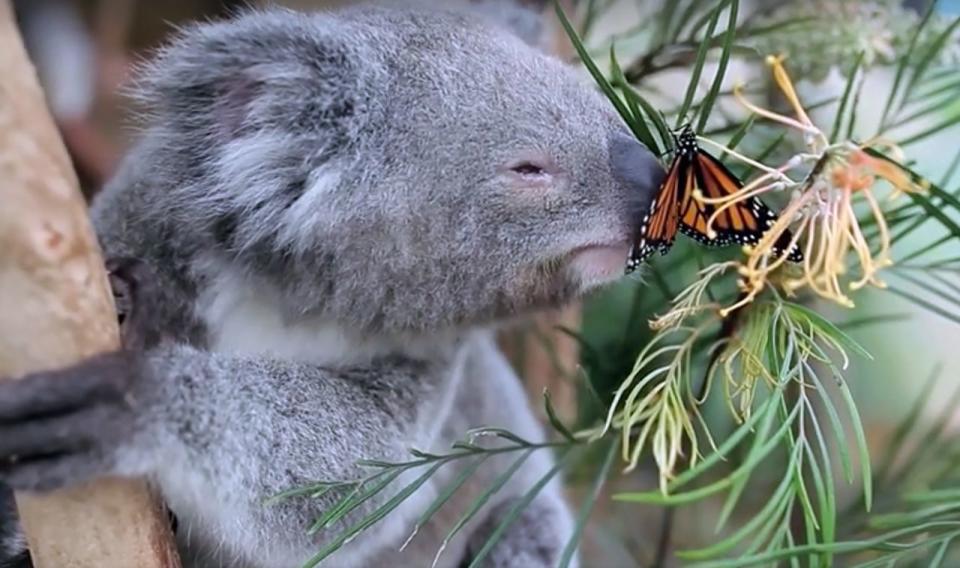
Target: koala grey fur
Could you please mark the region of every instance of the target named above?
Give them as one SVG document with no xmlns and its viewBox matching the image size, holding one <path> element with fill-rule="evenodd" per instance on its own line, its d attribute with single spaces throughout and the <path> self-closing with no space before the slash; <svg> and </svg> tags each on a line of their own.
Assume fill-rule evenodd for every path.
<svg viewBox="0 0 960 568">
<path fill-rule="evenodd" d="M 185 29 L 146 69 L 138 92 L 148 113 L 141 137 L 92 208 L 93 221 L 106 256 L 142 258 L 154 271 L 155 291 L 144 306 L 157 337 L 138 350 L 127 349 L 66 369 L 0 385 L 0 480 L 19 490 L 47 490 L 105 474 L 144 476 L 154 484 L 179 521 L 177 536 L 185 566 L 291 567 L 303 564 L 347 524 L 309 536 L 306 530 L 335 497 L 301 498 L 266 507 L 264 500 L 281 491 L 321 480 L 357 478 L 360 459 L 406 460 L 409 448 L 443 452 L 473 427 L 499 426 L 533 441 L 545 438 L 515 374 L 494 343 L 493 330 L 502 322 L 568 301 L 621 275 L 640 212 L 646 209 L 664 173 L 651 153 L 633 139 L 605 100 L 564 65 L 500 29 L 455 10 L 370 6 L 312 15 L 277 10 L 259 11 Z M 426 506 L 468 463 L 447 465 L 372 530 L 346 544 L 324 566 L 430 566 L 446 533 L 468 506 L 517 456 L 490 458 L 403 550 L 399 550 Z M 557 480 L 543 490 L 488 556 L 489 566 L 554 566 L 573 526 Z M 511 505 L 553 466 L 549 453 L 538 450 L 443 552 L 437 566 L 457 566 L 476 552 Z M 48 419 L 50 429 L 68 424 L 84 450 L 48 456 L 50 440 L 34 442 L 48 423 L 25 410 L 38 385 L 58 373 L 77 375 L 63 384 L 89 385 L 86 409 Z M 349 524 L 385 501 L 389 493 L 368 501 L 346 520 Z M 4 462 L 35 451 L 47 459 Z"/>
</svg>

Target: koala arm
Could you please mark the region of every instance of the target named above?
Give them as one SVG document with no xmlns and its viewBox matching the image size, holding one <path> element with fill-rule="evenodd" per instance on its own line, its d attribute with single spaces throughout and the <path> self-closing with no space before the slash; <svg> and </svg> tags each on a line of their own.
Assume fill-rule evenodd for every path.
<svg viewBox="0 0 960 568">
<path fill-rule="evenodd" d="M 190 519 L 205 518 L 204 525 L 224 536 L 226 541 L 256 544 L 254 553 L 298 562 L 318 548 L 318 539 L 309 539 L 305 530 L 333 500 L 305 499 L 270 508 L 263 501 L 283 490 L 320 480 L 356 478 L 355 462 L 362 458 L 400 459 L 404 448 L 417 444 L 436 417 L 451 386 L 441 358 L 427 362 L 399 356 L 375 358 L 363 365 L 333 369 L 273 359 L 217 354 L 149 334 L 143 312 L 152 305 L 139 296 L 147 285 L 126 286 L 125 293 L 134 295 L 124 325 L 124 350 L 93 357 L 78 365 L 0 383 L 0 480 L 17 490 L 42 491 L 74 484 L 99 475 L 145 475 L 155 482 L 174 510 Z M 375 497 L 354 514 L 359 515 L 380 504 Z"/>
<path fill-rule="evenodd" d="M 248 464 L 271 464 L 281 478 L 252 480 L 258 497 L 316 479 L 342 478 L 357 458 L 392 455 L 401 441 L 415 435 L 413 429 L 425 410 L 421 402 L 442 388 L 442 375 L 433 364 L 399 357 L 377 358 L 365 366 L 335 369 L 264 358 L 225 356 L 182 344 L 163 344 L 141 353 L 126 350 L 100 355 L 69 368 L 39 373 L 0 384 L 0 477 L 17 490 L 48 490 L 104 474 L 161 475 L 169 457 L 186 457 L 206 469 L 237 468 L 234 450 L 246 452 Z"/>
</svg>

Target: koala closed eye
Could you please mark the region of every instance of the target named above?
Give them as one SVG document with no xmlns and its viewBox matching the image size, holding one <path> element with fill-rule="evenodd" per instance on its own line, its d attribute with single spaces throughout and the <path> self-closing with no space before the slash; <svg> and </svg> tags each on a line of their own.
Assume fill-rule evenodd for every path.
<svg viewBox="0 0 960 568">
<path fill-rule="evenodd" d="M 560 171 L 556 164 L 546 156 L 526 156 L 522 156 L 508 163 L 504 169 L 507 176 L 514 187 L 522 189 L 542 189 L 553 188 L 556 184 Z"/>
<path fill-rule="evenodd" d="M 525 177 L 534 177 L 547 175 L 543 167 L 531 162 L 524 161 L 510 168 L 512 172 Z"/>
</svg>

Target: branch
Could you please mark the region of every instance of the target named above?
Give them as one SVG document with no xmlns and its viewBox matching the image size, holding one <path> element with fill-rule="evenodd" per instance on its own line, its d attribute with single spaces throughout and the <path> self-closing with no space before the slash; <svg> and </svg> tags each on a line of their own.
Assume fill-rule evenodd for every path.
<svg viewBox="0 0 960 568">
<path fill-rule="evenodd" d="M 0 0 L 0 180 L 0 291 L 0 376 L 21 376 L 29 372 L 69 365 L 97 353 L 119 347 L 115 312 L 101 258 L 70 163 L 44 101 L 44 97 L 22 45 L 9 1 Z M 171 568 L 179 566 L 165 514 L 141 481 L 111 480 L 46 495 L 17 494 L 17 501 L 36 567 L 122 567 Z"/>
</svg>

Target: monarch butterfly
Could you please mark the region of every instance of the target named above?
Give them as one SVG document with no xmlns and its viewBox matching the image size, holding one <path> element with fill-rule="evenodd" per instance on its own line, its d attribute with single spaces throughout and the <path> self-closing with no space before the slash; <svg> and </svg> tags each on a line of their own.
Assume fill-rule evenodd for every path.
<svg viewBox="0 0 960 568">
<path fill-rule="evenodd" d="M 753 245 L 759 242 L 764 233 L 777 219 L 777 215 L 755 196 L 723 209 L 713 220 L 714 239 L 707 234 L 707 222 L 719 206 L 694 199 L 694 189 L 699 188 L 704 197 L 714 199 L 729 195 L 744 187 L 738 178 L 717 159 L 700 149 L 692 128 L 687 124 L 675 138 L 675 156 L 659 192 L 644 217 L 627 262 L 627 273 L 631 272 L 657 249 L 665 255 L 673 242 L 678 229 L 704 245 L 721 246 L 730 244 Z M 778 239 L 773 248 L 774 254 L 778 254 L 790 244 L 792 237 L 790 231 L 785 231 Z M 793 262 L 802 262 L 803 257 L 798 247 L 794 245 L 786 258 Z"/>
</svg>

